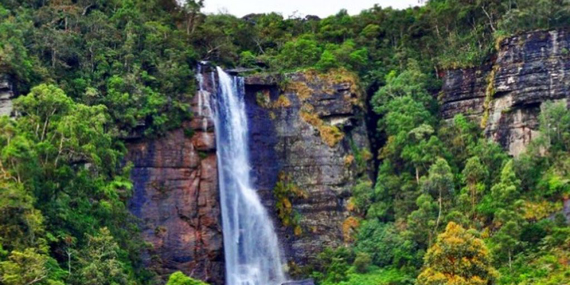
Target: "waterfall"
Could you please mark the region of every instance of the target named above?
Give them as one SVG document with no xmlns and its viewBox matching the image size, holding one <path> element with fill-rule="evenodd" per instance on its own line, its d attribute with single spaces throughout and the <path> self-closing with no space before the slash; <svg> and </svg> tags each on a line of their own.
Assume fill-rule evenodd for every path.
<svg viewBox="0 0 570 285">
<path fill-rule="evenodd" d="M 210 108 L 215 127 L 217 141 L 219 176 L 226 272 L 226 285 L 280 285 L 285 281 L 277 236 L 270 218 L 251 182 L 250 172 L 251 170 L 248 149 L 248 123 L 245 110 L 243 78 L 229 76 L 218 66 L 219 85 L 216 92 L 210 98 L 200 97 L 200 103 Z M 199 96 L 207 93 L 201 92 Z M 210 100 L 209 104 L 203 103 Z"/>
</svg>

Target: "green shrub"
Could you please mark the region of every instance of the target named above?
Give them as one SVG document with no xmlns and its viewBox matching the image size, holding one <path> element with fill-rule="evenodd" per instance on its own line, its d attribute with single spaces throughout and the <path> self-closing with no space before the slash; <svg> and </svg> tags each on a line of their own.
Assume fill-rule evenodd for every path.
<svg viewBox="0 0 570 285">
<path fill-rule="evenodd" d="M 172 274 L 171 275 L 166 285 L 207 285 L 207 283 L 193 279 L 189 277 L 182 273 L 182 272 L 179 271 Z"/>
<path fill-rule="evenodd" d="M 356 272 L 361 273 L 366 273 L 368 270 L 368 268 L 371 264 L 372 260 L 370 256 L 366 253 L 360 252 L 361 253 L 357 253 L 353 266 L 355 267 Z"/>
</svg>

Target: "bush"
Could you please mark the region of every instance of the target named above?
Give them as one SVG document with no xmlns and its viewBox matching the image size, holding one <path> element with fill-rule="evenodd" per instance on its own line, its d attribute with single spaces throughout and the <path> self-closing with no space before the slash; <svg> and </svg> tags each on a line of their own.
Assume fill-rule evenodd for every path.
<svg viewBox="0 0 570 285">
<path fill-rule="evenodd" d="M 170 277 L 166 285 L 207 285 L 207 283 L 193 279 L 189 277 L 182 273 L 182 272 L 178 271 L 178 272 L 173 273 Z"/>
<path fill-rule="evenodd" d="M 371 257 L 373 264 L 382 267 L 394 265 L 399 267 L 413 263 L 418 259 L 415 253 L 416 249 L 414 243 L 400 235 L 394 225 L 390 223 L 382 223 L 376 220 L 372 220 L 364 223 L 359 229 L 357 237 L 357 242 L 355 247 L 357 252 L 366 253 Z"/>
<path fill-rule="evenodd" d="M 371 257 L 367 253 L 361 252 L 356 255 L 356 256 L 355 260 L 353 264 L 355 268 L 358 273 L 365 273 L 368 271 L 368 267 L 370 266 L 372 261 Z"/>
</svg>

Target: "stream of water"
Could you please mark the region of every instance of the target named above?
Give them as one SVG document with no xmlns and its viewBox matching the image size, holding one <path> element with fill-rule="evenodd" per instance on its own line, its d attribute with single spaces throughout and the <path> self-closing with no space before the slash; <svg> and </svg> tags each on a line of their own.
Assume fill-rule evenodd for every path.
<svg viewBox="0 0 570 285">
<path fill-rule="evenodd" d="M 218 67 L 217 71 L 219 82 L 216 92 L 208 97 L 203 89 L 201 77 L 198 78 L 200 83 L 199 105 L 201 113 L 203 107 L 207 108 L 214 121 L 218 155 L 220 198 L 221 202 L 226 271 L 226 285 L 279 285 L 286 281 L 283 267 L 278 240 L 271 220 L 251 182 L 251 171 L 248 148 L 248 124 L 245 107 L 244 96 L 245 92 L 243 78 L 230 76 Z"/>
</svg>

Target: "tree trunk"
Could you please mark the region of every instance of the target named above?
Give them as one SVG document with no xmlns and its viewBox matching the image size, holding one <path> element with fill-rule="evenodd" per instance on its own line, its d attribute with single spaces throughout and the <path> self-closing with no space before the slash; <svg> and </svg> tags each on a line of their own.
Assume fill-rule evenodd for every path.
<svg viewBox="0 0 570 285">
<path fill-rule="evenodd" d="M 474 191 L 473 186 L 470 187 L 471 199 L 472 208 L 471 210 L 473 211 L 475 204 L 474 206 L 475 202 L 474 195 Z"/>
<path fill-rule="evenodd" d="M 442 211 L 442 195 L 441 190 L 440 188 L 439 193 L 438 205 L 439 207 L 438 216 L 436 221 L 436 225 L 434 230 L 434 234 L 437 234 L 437 230 L 438 230 L 441 217 Z"/>
<path fill-rule="evenodd" d="M 417 166 L 415 169 L 415 171 L 416 181 L 419 186 L 420 183 L 419 174 L 419 170 Z"/>
<path fill-rule="evenodd" d="M 71 277 L 71 251 L 70 253 L 69 248 L 66 252 L 68 257 L 68 273 Z"/>
</svg>

